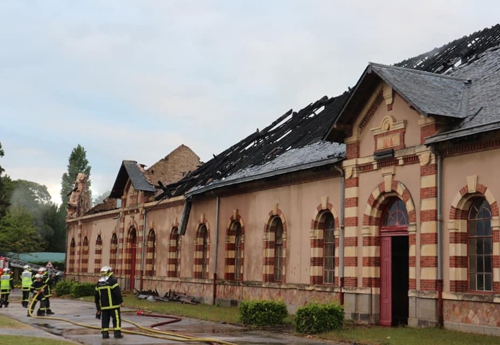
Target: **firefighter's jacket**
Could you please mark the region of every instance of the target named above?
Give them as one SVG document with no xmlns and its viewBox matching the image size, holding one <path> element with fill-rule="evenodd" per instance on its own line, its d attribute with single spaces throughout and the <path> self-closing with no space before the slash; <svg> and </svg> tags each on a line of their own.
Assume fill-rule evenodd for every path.
<svg viewBox="0 0 500 345">
<path fill-rule="evenodd" d="M 13 281 L 13 277 L 8 273 L 4 273 L 0 278 L 0 289 L 2 293 L 10 293 L 12 287 L 13 288 L 14 286 Z"/>
<path fill-rule="evenodd" d="M 46 284 L 43 282 L 43 278 L 41 281 L 35 280 L 32 284 L 30 289 L 35 295 L 37 300 L 41 300 L 45 299 L 46 295 L 45 297 Z"/>
<path fill-rule="evenodd" d="M 51 290 L 51 286 L 53 283 L 53 279 L 50 278 L 47 271 L 46 270 L 43 274 L 42 282 L 45 284 L 44 292 L 45 298 L 48 298 L 52 296 Z"/>
<path fill-rule="evenodd" d="M 32 273 L 28 270 L 26 270 L 22 272 L 21 277 L 22 291 L 30 291 L 33 280 L 32 279 Z"/>
<path fill-rule="evenodd" d="M 123 301 L 120 289 L 116 279 L 112 276 L 107 276 L 101 278 L 98 282 L 95 289 L 95 302 L 97 310 L 104 310 L 115 309 L 119 308 Z"/>
</svg>

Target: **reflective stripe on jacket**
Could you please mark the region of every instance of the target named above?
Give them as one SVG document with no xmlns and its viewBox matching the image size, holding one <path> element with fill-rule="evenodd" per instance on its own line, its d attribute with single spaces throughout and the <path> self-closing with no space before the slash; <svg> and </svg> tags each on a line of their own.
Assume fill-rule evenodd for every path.
<svg viewBox="0 0 500 345">
<path fill-rule="evenodd" d="M 12 278 L 10 274 L 3 274 L 0 278 L 0 288 L 2 291 L 3 292 L 10 292 L 11 288 L 11 282 Z"/>
<path fill-rule="evenodd" d="M 112 277 L 104 277 L 99 280 L 95 289 L 95 302 L 97 309 L 106 310 L 119 308 L 123 300 L 121 293 L 120 288 L 115 278 L 111 276 Z"/>
<path fill-rule="evenodd" d="M 23 271 L 21 276 L 22 284 L 22 291 L 30 291 L 32 282 L 32 273 L 28 271 Z"/>
</svg>

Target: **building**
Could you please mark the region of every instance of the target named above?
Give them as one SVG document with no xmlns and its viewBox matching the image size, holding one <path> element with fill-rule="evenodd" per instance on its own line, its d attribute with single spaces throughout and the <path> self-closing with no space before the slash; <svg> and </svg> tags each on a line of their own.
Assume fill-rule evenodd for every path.
<svg viewBox="0 0 500 345">
<path fill-rule="evenodd" d="M 283 299 L 291 312 L 310 301 L 325 302 L 336 300 L 343 304 L 348 318 L 381 325 L 431 326 L 441 324 L 450 329 L 500 335 L 500 226 L 497 200 L 500 196 L 500 183 L 495 173 L 500 167 L 500 29 L 498 25 L 454 41 L 442 47 L 392 66 L 370 63 L 353 89 L 334 98 L 324 97 L 297 112 L 290 110 L 264 129 L 257 131 L 182 177 L 168 184 L 151 182 L 146 171 L 124 160 L 110 197 L 121 200 L 121 206 L 83 212 L 68 220 L 68 277 L 94 281 L 101 264 L 110 263 L 124 288 L 182 292 L 199 297 L 203 302 L 235 304 L 244 299 Z"/>
</svg>

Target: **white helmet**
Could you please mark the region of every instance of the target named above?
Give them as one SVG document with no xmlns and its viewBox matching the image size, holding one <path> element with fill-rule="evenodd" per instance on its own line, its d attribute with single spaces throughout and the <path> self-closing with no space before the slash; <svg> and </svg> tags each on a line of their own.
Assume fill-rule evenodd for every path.
<svg viewBox="0 0 500 345">
<path fill-rule="evenodd" d="M 25 269 L 30 269 L 30 266 L 29 265 L 25 265 L 24 264 L 23 269 L 27 270 Z"/>
<path fill-rule="evenodd" d="M 44 276 L 40 274 L 36 274 L 35 277 L 35 279 L 42 279 L 43 277 Z"/>
<path fill-rule="evenodd" d="M 41 272 L 43 273 L 48 270 L 44 267 L 40 267 L 38 270 L 39 274 Z"/>
<path fill-rule="evenodd" d="M 112 269 L 110 266 L 103 266 L 100 271 L 101 276 L 111 276 L 113 274 Z"/>
<path fill-rule="evenodd" d="M 4 274 L 7 273 L 11 272 L 10 271 L 10 268 L 4 268 L 3 270 Z"/>
</svg>

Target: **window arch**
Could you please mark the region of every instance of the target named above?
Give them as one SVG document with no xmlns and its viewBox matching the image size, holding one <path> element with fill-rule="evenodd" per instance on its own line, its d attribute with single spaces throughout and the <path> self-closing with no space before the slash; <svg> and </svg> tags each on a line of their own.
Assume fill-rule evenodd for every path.
<svg viewBox="0 0 500 345">
<path fill-rule="evenodd" d="M 409 223 L 408 218 L 408 214 L 405 203 L 401 199 L 397 198 L 393 198 L 389 200 L 382 217 L 382 227 L 390 227 L 392 228 L 396 227 L 407 227 Z"/>
<path fill-rule="evenodd" d="M 88 268 L 89 252 L 89 248 L 88 239 L 85 235 L 85 237 L 83 241 L 82 255 L 82 259 L 81 268 L 82 266 L 81 272 L 84 273 L 88 273 Z"/>
<path fill-rule="evenodd" d="M 98 235 L 96 240 L 95 249 L 94 268 L 94 273 L 99 273 L 102 263 L 102 240 L 100 235 Z"/>
<path fill-rule="evenodd" d="M 146 250 L 146 275 L 151 277 L 155 275 L 156 243 L 156 239 L 155 232 L 152 228 L 150 230 L 147 237 Z"/>
<path fill-rule="evenodd" d="M 209 239 L 207 226 L 205 224 L 201 224 L 198 229 L 196 241 L 195 256 L 195 271 L 194 269 L 195 278 L 208 279 L 208 272 L 209 250 Z"/>
<path fill-rule="evenodd" d="M 483 198 L 475 198 L 470 206 L 467 219 L 468 257 L 468 270 L 469 290 L 476 291 L 493 291 L 493 240 L 491 224 L 492 215 L 491 211 L 491 207 L 487 200 Z"/>
<path fill-rule="evenodd" d="M 181 241 L 181 237 L 178 233 L 178 227 L 173 227 L 170 234 L 168 251 L 167 274 L 168 277 L 180 277 L 180 259 Z"/>
</svg>

